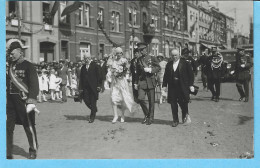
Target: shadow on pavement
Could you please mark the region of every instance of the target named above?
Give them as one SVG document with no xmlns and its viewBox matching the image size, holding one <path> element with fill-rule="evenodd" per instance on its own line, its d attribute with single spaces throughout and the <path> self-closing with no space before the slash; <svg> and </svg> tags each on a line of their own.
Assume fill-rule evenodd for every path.
<svg viewBox="0 0 260 168">
<path fill-rule="evenodd" d="M 242 125 L 246 123 L 245 122 L 252 120 L 254 117 L 250 117 L 241 115 L 238 115 L 239 121 L 238 125 Z"/>
<path fill-rule="evenodd" d="M 71 115 L 64 115 L 65 118 L 66 116 L 66 120 L 88 120 L 88 117 L 87 116 Z M 96 116 L 96 118 L 94 119 L 107 122 L 111 122 L 113 118 L 113 116 L 112 115 L 109 115 L 105 116 Z M 172 125 L 172 121 L 168 120 L 166 120 L 154 119 L 154 120 L 153 124 L 168 125 Z M 140 125 L 143 120 L 143 118 L 139 118 L 125 117 L 125 121 L 129 123 L 133 122 L 140 123 Z M 118 121 L 120 121 L 119 118 Z"/>
<path fill-rule="evenodd" d="M 26 158 L 28 157 L 29 153 L 28 153 L 22 148 L 16 145 L 13 145 L 13 153 L 14 155 L 18 155 L 22 156 Z"/>
</svg>

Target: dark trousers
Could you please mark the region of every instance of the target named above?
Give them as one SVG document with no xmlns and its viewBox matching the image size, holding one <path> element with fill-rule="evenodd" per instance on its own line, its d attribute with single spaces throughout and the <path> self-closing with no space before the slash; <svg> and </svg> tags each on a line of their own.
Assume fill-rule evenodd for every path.
<svg viewBox="0 0 260 168">
<path fill-rule="evenodd" d="M 154 119 L 154 112 L 155 96 L 155 90 L 154 88 L 152 89 L 139 89 L 138 92 L 138 100 L 141 107 L 145 116 L 146 117 L 152 119 Z M 147 103 L 145 99 L 145 97 L 147 94 L 149 105 L 149 109 L 148 111 Z"/>
<path fill-rule="evenodd" d="M 182 119 L 184 119 L 188 113 L 188 105 L 189 101 L 187 100 L 185 100 L 184 93 L 183 94 L 182 89 L 180 83 L 176 83 L 175 85 L 174 83 L 174 90 L 175 90 L 171 103 L 170 101 L 172 111 L 173 121 L 175 122 L 179 122 L 178 113 L 178 103 L 182 111 Z"/>
<path fill-rule="evenodd" d="M 35 124 L 35 112 L 32 112 L 28 114 L 26 112 L 25 104 L 24 100 L 22 100 L 18 94 L 14 94 L 10 95 L 7 95 L 7 108 L 6 112 L 7 116 L 6 129 L 6 136 L 7 152 L 7 156 L 12 156 L 13 144 L 13 133 L 15 128 L 15 124 L 18 123 L 22 125 L 23 125 L 25 132 L 27 136 L 30 148 L 29 147 L 29 152 L 34 152 L 36 153 L 38 146 Z"/>
<path fill-rule="evenodd" d="M 249 80 L 238 80 L 236 83 L 237 88 L 240 95 L 240 97 L 244 97 L 248 98 L 249 96 Z"/>
<path fill-rule="evenodd" d="M 201 77 L 204 89 L 205 88 L 207 87 L 207 77 L 205 73 L 201 71 Z"/>
<path fill-rule="evenodd" d="M 61 84 L 62 97 L 62 101 L 66 102 L 67 101 L 66 88 L 66 84 Z"/>
<path fill-rule="evenodd" d="M 219 98 L 220 94 L 220 79 L 208 79 L 208 87 L 212 94 L 212 96 L 217 97 L 215 98 Z"/>
<path fill-rule="evenodd" d="M 84 88 L 83 91 L 83 99 L 86 105 L 91 111 L 90 117 L 91 119 L 95 119 L 96 114 L 97 110 L 97 101 L 96 97 L 91 89 L 88 87 L 89 88 Z"/>
</svg>

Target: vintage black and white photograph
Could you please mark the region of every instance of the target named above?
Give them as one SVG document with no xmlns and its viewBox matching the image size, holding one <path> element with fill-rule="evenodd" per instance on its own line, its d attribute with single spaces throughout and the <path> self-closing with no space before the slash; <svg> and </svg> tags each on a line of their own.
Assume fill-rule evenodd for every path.
<svg viewBox="0 0 260 168">
<path fill-rule="evenodd" d="M 174 0 L 116 1 L 108 0 L 104 1 L 90 0 L 88 1 L 5 1 L 6 9 L 6 127 L 6 159 L 202 159 L 254 159 L 254 94 L 253 5 L 253 1 Z"/>
</svg>

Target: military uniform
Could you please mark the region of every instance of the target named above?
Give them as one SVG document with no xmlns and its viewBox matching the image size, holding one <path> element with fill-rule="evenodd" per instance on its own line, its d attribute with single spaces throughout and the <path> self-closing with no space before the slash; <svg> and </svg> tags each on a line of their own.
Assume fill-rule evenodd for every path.
<svg viewBox="0 0 260 168">
<path fill-rule="evenodd" d="M 30 148 L 29 149 L 30 159 L 36 159 L 36 154 L 38 147 L 35 124 L 35 112 L 33 111 L 27 114 L 26 106 L 29 104 L 35 104 L 37 101 L 37 96 L 39 92 L 39 85 L 36 70 L 32 63 L 22 59 L 15 62 L 11 62 L 9 65 L 8 70 L 6 74 L 7 107 L 6 111 L 7 117 L 6 127 L 7 145 L 7 159 L 12 159 L 13 139 L 13 135 L 15 124 L 23 125 L 25 131 L 27 136 Z M 20 88 L 27 88 L 28 93 L 23 92 Z"/>
<path fill-rule="evenodd" d="M 237 53 L 236 58 L 236 68 L 235 72 L 236 74 L 236 84 L 238 91 L 240 95 L 240 101 L 244 98 L 245 98 L 245 102 L 247 102 L 249 97 L 249 82 L 251 78 L 250 69 L 252 65 L 252 63 L 251 59 L 249 55 L 242 54 Z M 244 65 L 244 67 L 241 67 L 241 65 Z"/>
<path fill-rule="evenodd" d="M 212 98 L 211 99 L 216 101 L 217 103 L 219 100 L 220 92 L 221 78 L 223 77 L 224 69 L 224 65 L 221 61 L 218 66 L 215 66 L 214 60 L 217 59 L 221 59 L 223 58 L 221 54 L 217 52 L 208 57 L 206 68 L 207 77 L 208 83 L 208 87 L 212 94 Z"/>
<path fill-rule="evenodd" d="M 145 117 L 143 123 L 148 122 L 145 124 L 149 125 L 151 124 L 154 118 L 154 113 L 155 93 L 155 88 L 157 84 L 156 81 L 156 73 L 160 71 L 160 68 L 158 60 L 154 57 L 152 57 L 146 54 L 147 55 L 143 55 L 137 59 L 137 66 L 135 80 L 135 84 L 138 85 L 138 100 L 144 113 Z M 139 44 L 139 49 L 141 50 L 147 47 L 145 44 Z M 145 98 L 146 94 L 148 97 L 149 104 L 149 108 L 148 110 L 146 103 Z M 151 72 L 145 72 L 145 68 L 150 68 Z"/>
</svg>

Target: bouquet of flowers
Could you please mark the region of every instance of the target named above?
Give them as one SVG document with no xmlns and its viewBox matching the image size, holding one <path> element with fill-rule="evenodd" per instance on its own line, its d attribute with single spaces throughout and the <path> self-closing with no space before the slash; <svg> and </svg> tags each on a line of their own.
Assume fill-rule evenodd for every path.
<svg viewBox="0 0 260 168">
<path fill-rule="evenodd" d="M 118 61 L 114 61 L 112 65 L 113 73 L 114 71 L 114 76 L 117 78 L 121 78 L 125 76 L 126 76 L 128 68 L 127 67 L 127 59 L 123 58 L 122 58 Z"/>
</svg>

